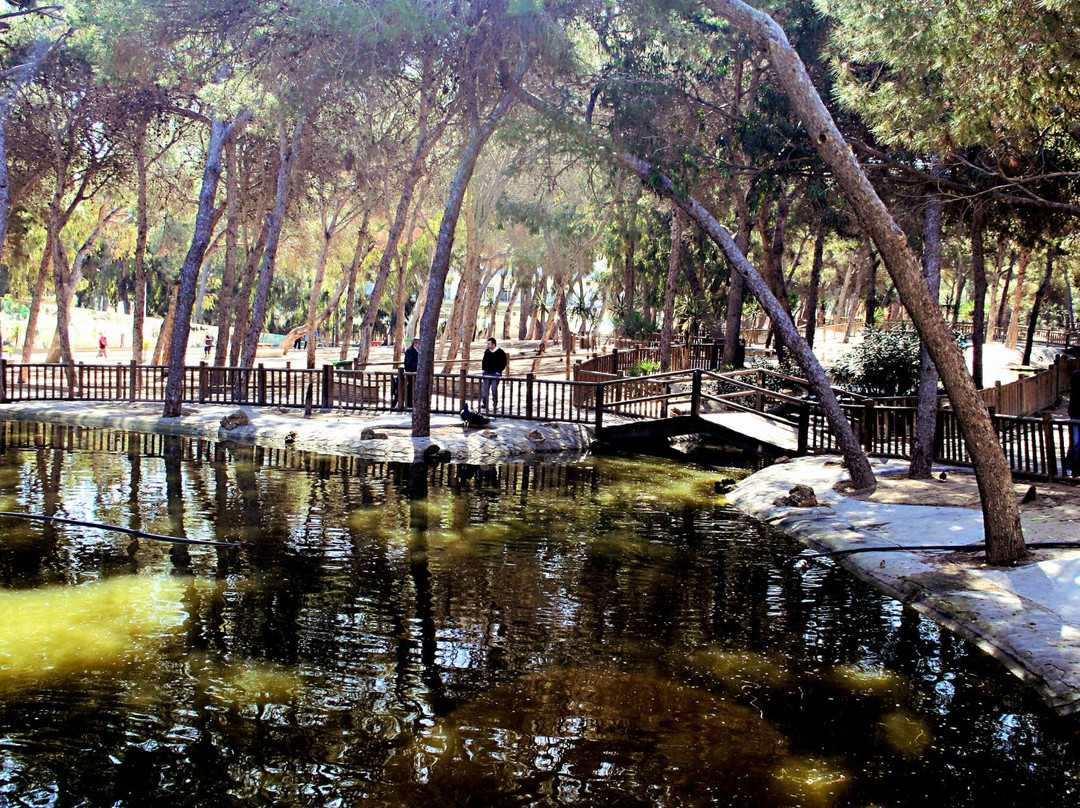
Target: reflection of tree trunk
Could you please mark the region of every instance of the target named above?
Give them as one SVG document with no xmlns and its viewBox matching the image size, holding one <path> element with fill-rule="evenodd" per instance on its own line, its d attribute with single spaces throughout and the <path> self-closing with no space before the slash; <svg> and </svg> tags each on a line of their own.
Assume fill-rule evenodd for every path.
<svg viewBox="0 0 1080 808">
<path fill-rule="evenodd" d="M 186 537 L 184 522 L 184 496 L 182 470 L 184 439 L 174 435 L 162 435 L 166 485 L 167 507 L 169 522 L 169 534 L 178 537 Z M 175 542 L 170 544 L 170 558 L 176 571 L 191 572 L 191 559 L 187 545 Z"/>
</svg>

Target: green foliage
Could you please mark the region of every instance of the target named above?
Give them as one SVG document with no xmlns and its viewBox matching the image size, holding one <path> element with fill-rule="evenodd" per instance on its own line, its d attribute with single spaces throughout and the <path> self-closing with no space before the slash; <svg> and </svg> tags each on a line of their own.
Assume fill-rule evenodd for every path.
<svg viewBox="0 0 1080 808">
<path fill-rule="evenodd" d="M 912 395 L 917 391 L 920 373 L 920 346 L 918 336 L 914 331 L 890 329 L 871 329 L 866 331 L 862 342 L 854 346 L 833 371 L 834 380 L 837 384 L 868 395 L 889 396 Z"/>
<path fill-rule="evenodd" d="M 614 323 L 618 332 L 629 338 L 638 339 L 657 333 L 659 329 L 658 323 L 646 319 L 640 311 L 631 311 L 615 317 Z"/>
<path fill-rule="evenodd" d="M 625 376 L 632 377 L 644 376 L 659 372 L 660 368 L 660 361 L 644 360 L 636 366 L 629 368 L 625 371 Z"/>
</svg>

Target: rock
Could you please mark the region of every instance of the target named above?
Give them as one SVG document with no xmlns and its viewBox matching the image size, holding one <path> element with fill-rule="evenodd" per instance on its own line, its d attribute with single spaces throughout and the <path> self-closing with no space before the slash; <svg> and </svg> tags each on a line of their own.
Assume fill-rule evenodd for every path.
<svg viewBox="0 0 1080 808">
<path fill-rule="evenodd" d="M 773 502 L 774 505 L 782 507 L 794 507 L 809 508 L 818 506 L 815 493 L 811 487 L 802 484 L 798 484 L 790 489 L 788 495 L 784 497 L 778 497 Z"/>
<path fill-rule="evenodd" d="M 451 458 L 450 452 L 435 444 L 431 444 L 423 451 L 423 460 L 428 463 L 439 463 L 449 461 Z"/>
<path fill-rule="evenodd" d="M 947 472 L 943 471 L 939 474 L 939 480 L 943 480 L 941 481 L 947 480 Z"/>
<path fill-rule="evenodd" d="M 489 439 L 498 439 L 498 433 L 494 430 L 489 429 L 482 432 L 481 433 L 482 436 Z"/>
<path fill-rule="evenodd" d="M 790 458 L 786 456 L 782 456 L 777 458 L 773 461 L 773 465 L 780 464 L 790 463 Z"/>
<path fill-rule="evenodd" d="M 363 440 L 384 440 L 388 439 L 387 433 L 375 432 L 372 428 L 368 427 L 361 430 L 360 439 Z"/>
<path fill-rule="evenodd" d="M 291 431 L 284 437 L 284 442 L 286 445 L 290 445 L 294 444 L 297 438 L 297 434 L 295 431 Z"/>
<path fill-rule="evenodd" d="M 526 437 L 531 441 L 537 443 L 541 443 L 546 442 L 546 437 L 543 433 L 536 429 L 534 429 L 527 433 Z"/>
<path fill-rule="evenodd" d="M 714 491 L 718 494 L 726 494 L 733 490 L 736 485 L 736 481 L 731 478 L 724 478 L 714 483 Z"/>
<path fill-rule="evenodd" d="M 1036 487 L 1033 485 L 1028 488 L 1027 491 L 1021 500 L 1021 504 L 1027 504 L 1033 502 L 1038 496 Z"/>
<path fill-rule="evenodd" d="M 249 425 L 250 419 L 246 412 L 242 410 L 238 410 L 233 413 L 227 415 L 222 418 L 220 425 L 222 430 L 230 431 L 237 428 Z"/>
</svg>

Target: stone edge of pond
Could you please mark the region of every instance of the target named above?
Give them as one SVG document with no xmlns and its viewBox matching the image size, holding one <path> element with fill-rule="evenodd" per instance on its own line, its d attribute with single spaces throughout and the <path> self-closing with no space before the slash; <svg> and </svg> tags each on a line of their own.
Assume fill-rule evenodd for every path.
<svg viewBox="0 0 1080 808">
<path fill-rule="evenodd" d="M 1078 551 L 1040 551 L 1034 564 L 1005 569 L 946 561 L 941 553 L 907 550 L 839 556 L 835 562 L 880 590 L 921 613 L 944 628 L 974 643 L 1035 689 L 1052 709 L 1065 716 L 1080 711 L 1080 627 L 1061 614 L 1075 612 L 1075 604 L 1060 601 L 1076 588 L 1074 566 L 1063 562 L 1080 560 Z M 807 457 L 765 468 L 741 481 L 727 496 L 729 503 L 821 552 L 864 546 L 897 547 L 944 543 L 960 545 L 982 540 L 982 513 L 976 509 L 957 507 L 884 504 L 846 498 L 833 488 L 848 477 L 835 458 Z M 813 487 L 820 507 L 803 508 L 773 504 L 797 483 Z M 907 464 L 900 461 L 874 462 L 876 474 L 906 473 Z M 1032 584 L 1033 577 L 1048 582 Z"/>
<path fill-rule="evenodd" d="M 550 459 L 576 459 L 586 455 L 593 442 L 593 431 L 584 425 L 496 418 L 485 428 L 464 430 L 457 419 L 450 416 L 433 416 L 430 438 L 413 438 L 406 427 L 408 413 L 371 415 L 316 411 L 311 418 L 304 418 L 301 410 L 213 405 L 185 405 L 181 418 L 162 418 L 160 404 L 135 403 L 122 405 L 67 401 L 37 401 L 0 404 L 0 419 L 44 422 L 179 436 L 213 441 L 281 448 L 288 446 L 303 451 L 361 457 L 378 461 L 419 462 L 433 446 L 448 453 L 453 462 L 484 464 L 507 460 Z M 240 410 L 247 414 L 250 424 L 227 430 L 220 425 L 223 418 Z M 377 437 L 365 439 L 360 435 L 369 427 Z"/>
</svg>

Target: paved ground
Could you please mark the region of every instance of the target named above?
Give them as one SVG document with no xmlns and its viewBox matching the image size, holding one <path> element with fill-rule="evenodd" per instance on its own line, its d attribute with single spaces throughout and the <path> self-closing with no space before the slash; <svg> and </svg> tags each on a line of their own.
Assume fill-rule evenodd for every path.
<svg viewBox="0 0 1080 808">
<path fill-rule="evenodd" d="M 858 499 L 840 494 L 834 488 L 848 476 L 835 459 L 808 457 L 766 468 L 743 481 L 728 497 L 731 503 L 821 551 L 871 547 L 892 549 L 837 557 L 836 562 L 986 650 L 1019 676 L 1032 684 L 1054 708 L 1065 714 L 1080 711 L 1080 549 L 1035 550 L 1031 563 L 1007 569 L 986 566 L 980 555 L 919 550 L 924 545 L 960 546 L 983 541 L 982 516 L 972 475 L 949 469 L 946 481 L 916 482 L 903 479 L 908 465 L 901 461 L 873 462 L 882 489 L 870 498 Z M 1021 507 L 1026 540 L 1080 540 L 1080 491 L 1068 486 L 1040 486 L 1035 501 Z M 820 506 L 803 508 L 773 504 L 798 482 L 813 487 Z M 1027 492 L 1028 484 L 1017 485 L 1018 498 Z"/>
</svg>

